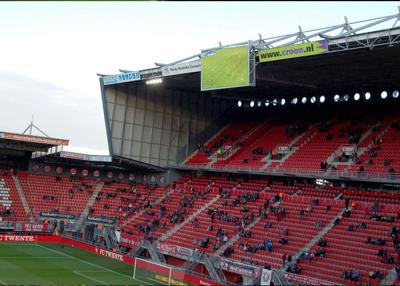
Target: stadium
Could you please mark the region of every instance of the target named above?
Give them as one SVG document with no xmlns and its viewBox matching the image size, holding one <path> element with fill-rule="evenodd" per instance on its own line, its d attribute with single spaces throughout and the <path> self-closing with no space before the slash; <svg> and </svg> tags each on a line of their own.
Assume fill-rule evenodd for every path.
<svg viewBox="0 0 400 286">
<path fill-rule="evenodd" d="M 204 49 L 199 53 L 171 63 L 156 63 L 156 67 L 142 70 L 123 70 L 111 75 L 98 74 L 108 143 L 109 155 L 93 155 L 64 151 L 69 139 L 49 137 L 32 123 L 23 133 L 0 132 L 0 285 L 375 285 L 400 285 L 400 97 L 400 13 L 393 15 L 327 27 L 264 38 Z M 31 135 L 34 129 L 40 130 L 41 136 Z M 389 24 L 390 28 L 378 29 L 382 23 Z"/>
</svg>

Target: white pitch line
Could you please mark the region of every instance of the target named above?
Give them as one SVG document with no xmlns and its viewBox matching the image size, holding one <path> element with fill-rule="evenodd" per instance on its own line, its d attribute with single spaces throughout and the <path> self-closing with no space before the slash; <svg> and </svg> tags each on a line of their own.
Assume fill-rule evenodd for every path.
<svg viewBox="0 0 400 286">
<path fill-rule="evenodd" d="M 4 282 L 0 280 L 0 284 L 5 285 L 9 285 Z"/>
<path fill-rule="evenodd" d="M 72 259 L 69 257 L 56 257 L 52 256 L 48 257 L 29 256 L 11 256 L 7 257 L 1 256 L 1 258 L 8 259 L 19 259 L 17 258 L 26 259 L 37 259 L 35 258 L 44 259 Z"/>
<path fill-rule="evenodd" d="M 76 260 L 87 264 L 104 270 L 121 276 L 126 277 L 132 280 L 136 280 L 141 282 L 147 285 L 153 285 L 139 279 L 133 279 L 133 278 L 129 276 L 106 268 L 101 266 L 72 256 L 62 252 L 49 248 L 45 246 L 41 245 L 38 244 L 38 246 L 53 252 L 66 256 L 72 258 Z"/>
<path fill-rule="evenodd" d="M 74 274 L 81 276 L 96 282 L 101 284 L 104 285 L 110 285 L 106 283 L 102 281 L 101 281 L 89 276 L 82 273 L 79 272 L 81 271 L 73 271 Z"/>
</svg>

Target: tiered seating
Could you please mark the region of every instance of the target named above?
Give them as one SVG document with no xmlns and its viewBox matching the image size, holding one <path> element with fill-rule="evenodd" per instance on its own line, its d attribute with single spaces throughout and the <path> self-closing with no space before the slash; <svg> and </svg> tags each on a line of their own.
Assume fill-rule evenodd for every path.
<svg viewBox="0 0 400 286">
<path fill-rule="evenodd" d="M 31 174 L 24 172 L 17 173 L 23 189 L 23 190 L 33 214 L 37 216 L 41 212 L 50 212 L 57 211 L 61 213 L 74 214 L 81 214 L 89 199 L 96 183 L 94 180 L 88 179 L 81 179 L 77 181 L 70 181 L 70 177 L 64 176 L 60 176 L 61 180 L 57 181 L 55 175 Z"/>
<path fill-rule="evenodd" d="M 238 204 L 235 206 L 231 206 L 231 204 L 238 196 L 247 193 L 258 193 L 267 186 L 267 182 L 239 182 L 240 186 L 231 191 L 229 198 L 220 198 L 216 201 L 208 208 L 202 211 L 196 218 L 198 221 L 199 225 L 194 225 L 190 222 L 167 240 L 167 242 L 174 244 L 191 248 L 199 248 L 198 244 L 203 239 L 209 237 L 209 242 L 208 247 L 203 249 L 206 253 L 212 253 L 215 251 L 212 247 L 217 240 L 216 235 L 218 229 L 220 228 L 230 238 L 237 234 L 238 230 L 237 226 L 232 222 L 225 221 L 215 218 L 212 231 L 207 229 L 211 224 L 210 215 L 208 215 L 208 211 L 218 207 L 218 210 L 228 213 L 227 215 L 236 217 L 239 219 L 244 215 L 250 215 L 251 212 L 256 215 L 258 214 L 258 208 L 263 206 L 265 200 L 272 196 L 272 193 L 259 193 L 259 199 L 254 202 L 245 204 L 246 205 Z M 241 205 L 249 208 L 248 212 L 240 212 Z M 217 182 L 216 185 L 221 186 Z"/>
<path fill-rule="evenodd" d="M 324 186 L 322 187 L 304 184 L 295 184 L 295 187 L 301 190 L 298 195 L 311 197 L 328 198 L 333 199 L 338 196 L 341 192 L 341 188 L 333 186 Z"/>
<path fill-rule="evenodd" d="M 397 192 L 388 192 L 370 191 L 366 192 L 365 190 L 353 189 L 346 189 L 341 192 L 345 196 L 343 197 L 348 197 L 356 201 L 373 202 L 377 201 L 376 202 L 388 204 L 400 204 L 400 194 Z"/>
<path fill-rule="evenodd" d="M 273 149 L 278 145 L 290 144 L 291 139 L 287 137 L 285 133 L 286 125 L 282 124 L 278 124 L 271 128 L 256 140 L 239 151 L 229 159 L 226 163 L 232 166 L 240 166 L 258 169 L 262 167 L 266 162 L 261 161 L 265 156 L 266 151 L 272 152 Z M 262 154 L 253 154 L 252 151 L 258 147 L 262 148 Z M 247 160 L 247 163 L 244 163 L 244 160 Z"/>
<path fill-rule="evenodd" d="M 285 196 L 279 207 L 285 209 L 287 215 L 279 222 L 276 216 L 270 213 L 267 218 L 263 218 L 250 229 L 252 233 L 251 238 L 247 241 L 253 247 L 259 244 L 263 244 L 266 239 L 270 239 L 273 244 L 272 252 L 268 253 L 264 250 L 260 250 L 255 253 L 246 253 L 240 245 L 240 240 L 235 243 L 233 247 L 235 251 L 231 257 L 240 260 L 245 256 L 254 263 L 262 265 L 268 264 L 275 269 L 279 269 L 282 264 L 282 258 L 283 254 L 293 255 L 311 239 L 338 214 L 341 209 L 342 202 L 321 199 L 318 205 L 313 207 L 312 213 L 305 212 L 304 220 L 300 220 L 300 209 L 306 210 L 312 199 L 299 196 L 290 196 Z M 283 245 L 278 243 L 279 239 L 283 237 L 282 232 L 286 227 L 288 230 L 288 245 Z M 272 228 L 264 228 L 267 222 L 272 222 Z M 321 227 L 318 227 L 314 224 L 318 221 L 321 222 Z M 331 206 L 331 210 L 327 212 L 326 208 L 327 204 Z"/>
<path fill-rule="evenodd" d="M 381 125 L 382 127 L 379 131 L 375 132 L 369 136 L 368 145 L 364 144 L 363 146 L 366 148 L 373 147 L 371 148 L 378 147 L 377 153 L 377 157 L 370 157 L 367 150 L 360 156 L 359 160 L 362 164 L 353 164 L 348 170 L 354 171 L 358 171 L 362 165 L 366 172 L 376 172 L 387 173 L 392 166 L 396 172 L 400 172 L 400 132 L 395 128 L 391 128 L 392 123 L 396 121 L 392 119 L 386 119 Z M 382 144 L 374 144 L 373 139 L 376 137 L 382 137 Z M 389 159 L 390 163 L 385 167 L 384 163 L 385 158 Z M 381 132 L 386 129 L 388 129 L 383 136 L 380 136 Z M 370 158 L 372 161 L 372 166 L 366 163 Z"/>
<path fill-rule="evenodd" d="M 306 137 L 303 141 L 303 147 L 300 148 L 289 157 L 288 157 L 286 161 L 282 163 L 281 167 L 286 168 L 296 168 L 307 169 L 320 170 L 320 163 L 326 160 L 333 153 L 343 144 L 347 144 L 350 139 L 346 136 L 339 138 L 338 136 L 339 130 L 351 126 L 350 122 L 347 121 L 338 123 L 331 128 L 330 132 L 334 134 L 333 140 L 327 140 L 326 137 L 329 132 L 322 132 L 316 129 L 317 134 L 310 139 Z M 310 141 L 307 143 L 308 139 Z"/>
<path fill-rule="evenodd" d="M 330 281 L 339 284 L 354 285 L 351 281 L 341 278 L 343 271 L 351 271 L 354 267 L 360 271 L 360 281 L 376 285 L 380 284 L 378 280 L 373 280 L 368 278 L 369 271 L 379 271 L 386 275 L 390 269 L 394 268 L 394 264 L 385 264 L 381 262 L 382 257 L 377 256 L 378 249 L 385 249 L 389 255 L 397 259 L 397 255 L 392 243 L 392 239 L 389 235 L 391 228 L 398 225 L 397 215 L 400 210 L 399 205 L 383 205 L 378 215 L 386 215 L 396 217 L 396 222 L 394 223 L 371 220 L 366 211 L 372 207 L 372 203 L 361 204 L 351 211 L 350 217 L 343 217 L 342 221 L 339 225 L 335 225 L 324 237 L 327 241 L 326 256 L 322 258 L 318 257 L 311 261 L 302 261 L 298 264 L 302 270 L 302 274 Z M 368 237 L 375 239 L 381 238 L 386 240 L 385 246 L 378 246 L 365 243 Z M 357 228 L 356 226 L 363 222 L 366 224 L 366 229 Z M 354 230 L 352 232 L 347 229 L 350 224 L 354 226 Z M 319 245 L 314 245 L 311 251 L 315 251 Z"/>
<path fill-rule="evenodd" d="M 173 227 L 182 222 L 216 196 L 218 189 L 214 186 L 210 188 L 210 193 L 203 195 L 206 189 L 206 185 L 203 178 L 195 179 L 192 180 L 188 178 L 181 178 L 176 184 L 175 188 L 163 199 L 161 203 L 154 206 L 154 208 L 149 208 L 142 214 L 134 218 L 134 221 L 123 227 L 123 231 L 133 234 L 140 237 L 144 237 L 144 232 L 139 228 L 139 224 L 143 226 L 150 225 L 156 220 L 159 220 L 159 226 L 154 228 L 151 232 L 151 236 L 160 237 Z M 182 220 L 173 221 L 173 214 L 179 210 L 186 210 L 185 214 L 181 216 Z M 161 209 L 161 205 L 165 206 L 165 211 L 162 217 L 159 216 Z M 191 207 L 190 203 L 182 204 L 185 202 L 189 202 L 192 197 L 193 199 Z"/>
<path fill-rule="evenodd" d="M 11 176 L 7 175 L 0 175 L 0 217 L 8 208 L 11 212 L 11 216 L 5 216 L 4 219 L 14 221 L 28 221 L 29 219 L 23 207 L 21 200 L 17 191 L 15 185 Z"/>
<path fill-rule="evenodd" d="M 211 161 L 208 156 L 215 153 L 219 148 L 223 151 L 227 149 L 233 145 L 238 139 L 257 126 L 257 122 L 244 120 L 245 121 L 236 121 L 232 122 L 229 126 L 222 130 L 218 135 L 205 145 L 203 149 L 198 151 L 193 157 L 188 160 L 187 165 L 206 165 Z"/>
<path fill-rule="evenodd" d="M 146 203 L 150 202 L 154 203 L 156 199 L 162 196 L 166 189 L 162 187 L 153 188 L 143 184 L 139 184 L 132 186 L 124 182 L 119 182 L 115 183 L 106 183 L 103 187 L 92 206 L 90 214 L 93 216 L 98 216 L 118 219 L 120 224 L 122 223 L 137 212 L 143 209 Z"/>
</svg>

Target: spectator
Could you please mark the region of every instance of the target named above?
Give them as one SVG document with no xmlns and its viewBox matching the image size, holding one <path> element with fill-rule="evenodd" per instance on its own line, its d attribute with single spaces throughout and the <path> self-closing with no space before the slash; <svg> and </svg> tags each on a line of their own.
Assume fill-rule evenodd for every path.
<svg viewBox="0 0 400 286">
<path fill-rule="evenodd" d="M 279 243 L 283 245 L 289 244 L 288 243 L 288 239 L 284 237 L 282 237 L 281 239 L 280 237 Z"/>
<path fill-rule="evenodd" d="M 264 244 L 266 249 L 269 254 L 272 250 L 273 245 L 271 239 L 270 241 L 269 239 L 265 241 Z"/>
<path fill-rule="evenodd" d="M 327 240 L 324 238 L 320 238 L 318 244 L 320 247 L 326 247 L 327 245 Z"/>
</svg>

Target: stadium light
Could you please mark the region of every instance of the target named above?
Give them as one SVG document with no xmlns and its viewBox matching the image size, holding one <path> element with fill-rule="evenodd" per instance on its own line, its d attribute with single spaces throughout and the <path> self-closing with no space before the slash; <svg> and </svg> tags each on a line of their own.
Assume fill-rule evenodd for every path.
<svg viewBox="0 0 400 286">
<path fill-rule="evenodd" d="M 146 84 L 149 85 L 158 84 L 162 83 L 162 79 L 161 78 L 157 78 L 155 79 L 151 79 L 146 81 Z"/>
<path fill-rule="evenodd" d="M 354 96 L 354 100 L 357 101 L 360 99 L 360 94 L 359 93 L 355 93 Z"/>
<path fill-rule="evenodd" d="M 371 97 L 371 93 L 370 92 L 366 92 L 365 95 L 364 94 L 366 100 L 369 100 Z"/>
<path fill-rule="evenodd" d="M 349 95 L 347 94 L 345 94 L 343 98 L 345 102 L 346 100 L 346 103 L 349 99 Z"/>
<path fill-rule="evenodd" d="M 293 98 L 291 102 L 292 104 L 296 105 L 298 101 L 298 99 L 297 98 Z"/>
<path fill-rule="evenodd" d="M 386 99 L 388 95 L 387 91 L 382 91 L 381 96 L 382 99 Z"/>
<path fill-rule="evenodd" d="M 400 91 L 397 90 L 393 91 L 392 96 L 394 98 L 398 98 L 399 96 L 399 92 Z"/>
<path fill-rule="evenodd" d="M 283 97 L 281 100 L 281 105 L 285 105 L 286 101 Z"/>
<path fill-rule="evenodd" d="M 262 106 L 262 102 L 260 101 L 258 101 L 257 104 L 258 107 L 261 107 Z"/>
<path fill-rule="evenodd" d="M 237 103 L 238 107 L 241 107 L 242 105 L 242 101 L 240 99 Z"/>
<path fill-rule="evenodd" d="M 307 98 L 305 97 L 303 97 L 301 101 L 304 105 L 305 104 L 307 103 Z"/>
<path fill-rule="evenodd" d="M 254 103 L 255 105 L 254 101 L 251 101 L 250 103 L 250 107 L 254 107 Z"/>
<path fill-rule="evenodd" d="M 274 99 L 273 102 L 273 106 L 276 106 L 278 102 L 277 99 Z"/>
<path fill-rule="evenodd" d="M 337 102 L 339 102 L 340 98 L 340 97 L 337 93 L 334 97 L 334 101 Z"/>
<path fill-rule="evenodd" d="M 325 97 L 326 96 L 322 95 L 319 100 L 320 100 L 320 103 L 324 103 L 325 101 Z"/>
<path fill-rule="evenodd" d="M 270 103 L 269 100 L 266 100 L 265 102 L 265 106 L 268 107 Z"/>
<path fill-rule="evenodd" d="M 314 96 L 313 97 L 312 96 L 310 100 L 312 104 L 316 102 L 316 97 Z"/>
</svg>

